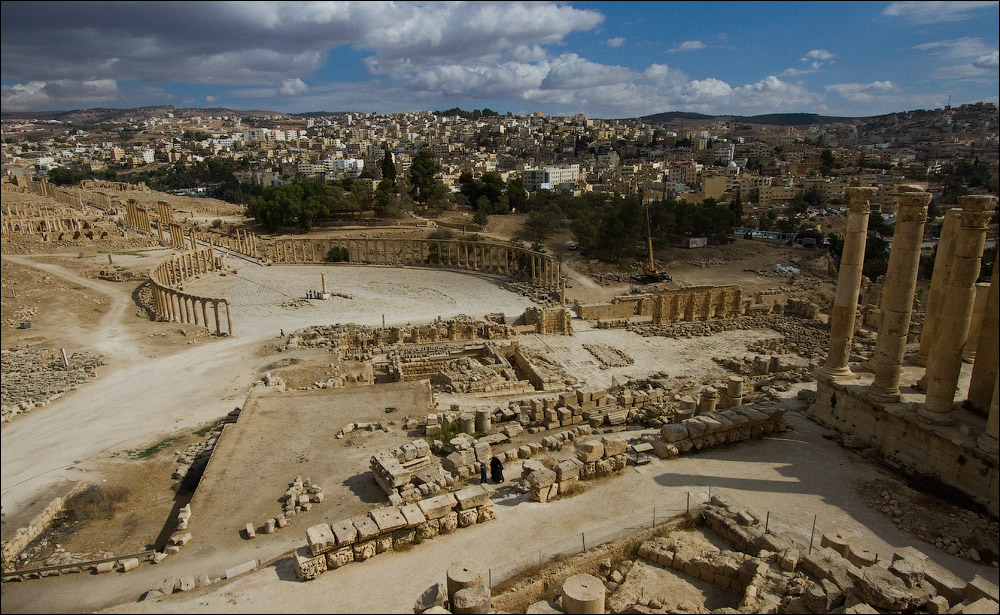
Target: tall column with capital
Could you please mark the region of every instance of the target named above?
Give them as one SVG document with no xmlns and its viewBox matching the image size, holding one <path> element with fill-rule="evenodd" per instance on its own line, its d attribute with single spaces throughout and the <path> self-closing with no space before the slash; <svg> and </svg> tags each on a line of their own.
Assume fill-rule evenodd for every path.
<svg viewBox="0 0 1000 615">
<path fill-rule="evenodd" d="M 992 382 L 996 379 L 998 372 L 998 348 L 1000 348 L 1000 285 L 997 278 L 998 264 L 999 259 L 995 259 L 992 276 L 978 341 L 968 394 L 968 401 L 973 411 L 985 414 L 992 400 Z"/>
<path fill-rule="evenodd" d="M 878 191 L 874 188 L 848 188 L 849 208 L 846 230 L 837 284 L 837 292 L 830 316 L 830 335 L 829 348 L 826 362 L 818 371 L 818 375 L 828 380 L 844 379 L 854 377 L 848 365 L 856 318 L 859 291 L 861 282 L 867 236 L 867 228 L 870 211 L 869 198 Z"/>
<path fill-rule="evenodd" d="M 884 311 L 878 333 L 875 351 L 875 377 L 867 396 L 874 401 L 891 402 L 900 400 L 899 382 L 902 363 L 909 327 L 918 270 L 923 231 L 929 204 L 933 195 L 922 191 L 910 191 L 899 194 L 899 202 L 883 296 Z"/>
<path fill-rule="evenodd" d="M 962 363 L 962 351 L 967 338 L 975 296 L 975 284 L 979 275 L 988 222 L 996 203 L 996 197 L 976 195 L 960 197 L 959 202 L 963 210 L 956 240 L 954 260 L 943 295 L 942 313 L 948 316 L 940 319 L 929 353 L 926 373 L 927 393 L 925 404 L 918 412 L 919 419 L 932 424 L 949 424 L 954 422 L 952 408 Z"/>
<path fill-rule="evenodd" d="M 917 365 L 926 366 L 931 343 L 935 336 L 935 331 L 940 320 L 944 289 L 950 272 L 955 252 L 956 235 L 961 217 L 961 209 L 953 208 L 946 212 L 939 239 L 931 281 L 925 309 L 925 316 L 921 332 L 920 347 L 918 352 L 909 358 L 910 362 Z"/>
</svg>

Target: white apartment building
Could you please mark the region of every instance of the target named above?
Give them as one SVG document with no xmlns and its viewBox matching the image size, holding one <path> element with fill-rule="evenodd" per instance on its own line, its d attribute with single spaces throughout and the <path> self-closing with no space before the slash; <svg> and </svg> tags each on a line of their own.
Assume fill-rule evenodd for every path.
<svg viewBox="0 0 1000 615">
<path fill-rule="evenodd" d="M 526 169 L 521 173 L 527 192 L 533 192 L 543 189 L 573 189 L 580 177 L 580 168 L 578 164 L 565 167 L 546 167 L 535 169 Z"/>
</svg>

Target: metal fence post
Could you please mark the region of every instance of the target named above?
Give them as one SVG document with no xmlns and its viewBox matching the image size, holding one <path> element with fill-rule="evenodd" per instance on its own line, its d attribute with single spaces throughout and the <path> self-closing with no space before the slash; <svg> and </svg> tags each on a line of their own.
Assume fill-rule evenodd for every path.
<svg viewBox="0 0 1000 615">
<path fill-rule="evenodd" d="M 687 494 L 686 514 L 690 514 L 690 496 L 691 496 L 690 492 L 687 492 Z"/>
<path fill-rule="evenodd" d="M 816 527 L 817 515 L 814 515 L 814 520 L 812 525 L 812 529 L 810 539 L 809 549 L 808 553 L 811 554 L 813 546 L 815 530 Z"/>
<path fill-rule="evenodd" d="M 585 535 L 585 533 L 581 531 L 581 535 L 583 547 L 583 552 L 586 553 L 587 551 Z"/>
<path fill-rule="evenodd" d="M 769 531 L 769 511 L 767 511 L 766 515 L 765 528 L 765 532 L 763 533 L 767 534 Z"/>
</svg>

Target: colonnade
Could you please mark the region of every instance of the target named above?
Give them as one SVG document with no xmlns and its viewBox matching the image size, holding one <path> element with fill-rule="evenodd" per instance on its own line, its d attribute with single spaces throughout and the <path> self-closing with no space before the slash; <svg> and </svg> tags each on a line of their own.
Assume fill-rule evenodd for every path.
<svg viewBox="0 0 1000 615">
<path fill-rule="evenodd" d="M 550 256 L 524 248 L 503 244 L 454 240 L 393 239 L 276 239 L 272 245 L 271 261 L 277 263 L 304 263 L 345 262 L 368 264 L 406 266 L 435 266 L 507 276 L 520 276 L 538 286 L 557 289 L 560 283 L 558 262 Z M 346 251 L 329 259 L 333 247 Z"/>
<path fill-rule="evenodd" d="M 226 326 L 225 334 L 233 335 L 231 307 L 227 299 L 203 297 L 183 292 L 175 287 L 181 285 L 187 280 L 221 268 L 221 264 L 214 255 L 214 246 L 191 250 L 172 255 L 169 259 L 156 266 L 150 274 L 153 297 L 153 308 L 159 318 L 171 322 L 191 323 L 204 326 L 212 331 L 212 324 L 214 320 L 214 333 L 218 335 L 223 334 L 220 306 L 224 307 Z M 212 309 L 215 319 L 209 319 L 209 305 Z"/>
<path fill-rule="evenodd" d="M 141 232 L 152 233 L 152 229 L 148 211 L 144 208 L 140 208 L 137 201 L 133 199 L 128 199 L 126 203 L 125 222 L 126 227 Z"/>
<path fill-rule="evenodd" d="M 671 289 L 657 293 L 654 299 L 652 318 L 653 324 L 665 324 L 677 322 L 691 322 L 725 318 L 733 318 L 741 315 L 742 307 L 742 294 L 738 285 L 711 287 L 692 287 L 680 289 Z"/>
<path fill-rule="evenodd" d="M 988 222 L 996 206 L 997 197 L 974 195 L 959 198 L 959 208 L 950 210 L 946 215 L 931 284 L 920 350 L 912 359 L 913 363 L 925 366 L 926 399 L 917 409 L 917 419 L 934 426 L 955 423 L 954 405 L 964 351 L 968 342 Z M 867 393 L 869 400 L 880 403 L 891 403 L 901 400 L 899 383 L 914 296 L 923 230 L 931 195 L 920 190 L 899 193 L 899 206 L 883 295 L 883 316 L 876 343 L 874 362 L 875 378 Z M 818 377 L 834 382 L 854 377 L 847 364 L 856 320 L 857 297 L 860 287 L 868 212 L 869 193 L 862 188 L 849 188 L 850 208 L 837 294 L 830 320 L 830 351 L 825 365 L 816 372 Z M 975 358 L 968 397 L 971 408 L 987 415 L 986 431 L 978 437 L 977 448 L 994 456 L 998 450 L 997 390 L 998 384 L 998 309 L 996 267 L 994 271 L 976 341 Z"/>
</svg>

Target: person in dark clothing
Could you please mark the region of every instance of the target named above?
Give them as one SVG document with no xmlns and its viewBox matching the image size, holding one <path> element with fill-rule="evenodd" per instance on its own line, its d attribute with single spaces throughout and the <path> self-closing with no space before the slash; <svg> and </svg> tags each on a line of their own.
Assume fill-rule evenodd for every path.
<svg viewBox="0 0 1000 615">
<path fill-rule="evenodd" d="M 481 466 L 480 471 L 481 484 L 486 484 L 488 481 L 487 475 L 486 464 L 482 462 Z"/>
<path fill-rule="evenodd" d="M 492 457 L 490 464 L 491 466 L 492 479 L 494 483 L 500 483 L 504 482 L 503 471 L 503 465 L 497 456 Z"/>
</svg>

